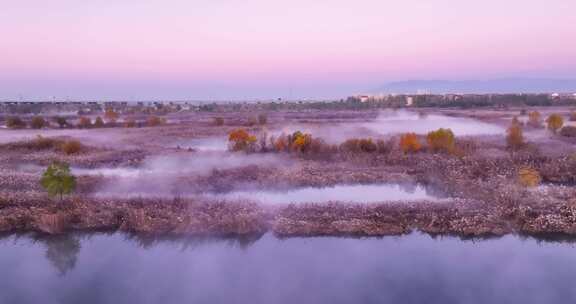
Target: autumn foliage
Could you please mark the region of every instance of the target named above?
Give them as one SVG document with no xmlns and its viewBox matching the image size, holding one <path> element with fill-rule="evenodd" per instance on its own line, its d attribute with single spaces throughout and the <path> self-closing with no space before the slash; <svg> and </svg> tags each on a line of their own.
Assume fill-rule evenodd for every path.
<svg viewBox="0 0 576 304">
<path fill-rule="evenodd" d="M 537 128 L 541 127 L 542 123 L 541 114 L 537 111 L 533 111 L 528 114 L 529 117 L 528 121 L 528 125 L 532 127 Z"/>
<path fill-rule="evenodd" d="M 229 143 L 229 147 L 231 151 L 250 151 L 254 150 L 254 145 L 257 140 L 256 136 L 250 134 L 244 129 L 237 129 L 230 132 L 228 137 Z"/>
<path fill-rule="evenodd" d="M 564 124 L 562 116 L 558 114 L 552 114 L 547 118 L 546 122 L 547 122 L 548 129 L 555 133 L 561 128 L 562 128 L 563 124 Z"/>
<path fill-rule="evenodd" d="M 417 135 L 414 133 L 404 133 L 400 138 L 400 146 L 401 150 L 405 153 L 414 152 L 419 152 L 422 147 Z"/>
<path fill-rule="evenodd" d="M 441 152 L 452 153 L 455 148 L 455 138 L 453 132 L 449 129 L 445 129 L 441 128 L 437 130 L 429 132 L 427 135 L 427 142 L 429 147 L 431 151 L 436 152 Z"/>
<path fill-rule="evenodd" d="M 521 126 L 517 119 L 514 119 L 511 124 L 509 128 L 507 130 L 507 135 L 506 139 L 507 143 L 507 146 L 509 149 L 516 150 L 520 148 L 524 145 L 524 140 L 522 127 Z"/>
<path fill-rule="evenodd" d="M 153 127 L 155 126 L 159 126 L 163 124 L 164 124 L 165 120 L 157 116 L 149 116 L 147 120 L 147 126 Z"/>
<path fill-rule="evenodd" d="M 534 187 L 539 185 L 541 181 L 541 177 L 538 171 L 532 168 L 528 167 L 523 167 L 519 169 L 518 174 L 518 179 L 521 185 L 522 185 L 526 187 Z"/>
<path fill-rule="evenodd" d="M 78 127 L 81 128 L 90 128 L 92 126 L 92 122 L 91 122 L 90 118 L 86 117 L 80 117 L 78 124 Z"/>
</svg>

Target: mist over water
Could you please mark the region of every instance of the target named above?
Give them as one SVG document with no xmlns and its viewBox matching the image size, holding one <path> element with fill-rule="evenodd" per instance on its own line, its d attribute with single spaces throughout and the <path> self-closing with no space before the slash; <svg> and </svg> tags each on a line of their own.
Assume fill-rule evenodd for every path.
<svg viewBox="0 0 576 304">
<path fill-rule="evenodd" d="M 95 175 L 110 178 L 103 181 L 103 185 L 100 186 L 97 195 L 129 196 L 135 196 L 172 197 L 190 193 L 185 184 L 181 184 L 182 178 L 198 176 L 210 174 L 214 170 L 222 170 L 238 168 L 249 166 L 261 166 L 273 168 L 277 166 L 290 167 L 294 162 L 288 158 L 277 155 L 267 154 L 215 153 L 187 153 L 148 157 L 140 167 L 119 167 L 88 169 L 80 168 L 72 168 L 73 174 L 82 175 Z"/>
<path fill-rule="evenodd" d="M 456 136 L 487 135 L 500 135 L 505 134 L 505 129 L 493 124 L 487 123 L 473 119 L 432 114 L 428 115 L 419 115 L 416 113 L 405 111 L 383 111 L 375 121 L 364 124 L 364 127 L 374 132 L 381 134 L 394 134 L 412 132 L 419 134 L 424 134 L 442 128 L 450 128 Z"/>
<path fill-rule="evenodd" d="M 381 184 L 383 185 L 338 185 L 330 187 L 317 188 L 311 187 L 301 188 L 283 191 L 270 191 L 264 190 L 242 191 L 235 191 L 223 194 L 208 194 L 207 197 L 215 199 L 232 200 L 244 200 L 255 201 L 263 203 L 277 203 L 281 204 L 298 203 L 317 202 L 321 203 L 335 201 L 358 203 L 364 203 L 390 201 L 394 201 L 435 200 L 436 198 L 428 193 L 423 186 L 403 187 L 401 185 Z"/>
<path fill-rule="evenodd" d="M 255 241 L 190 239 L 148 241 L 128 238 L 123 234 L 83 236 L 67 235 L 50 239 L 8 238 L 0 241 L 0 303 L 174 303 L 462 303 L 473 304 L 496 303 L 571 303 L 576 301 L 576 257 L 573 243 L 550 243 L 510 236 L 497 239 L 469 241 L 448 237 L 434 239 L 426 235 L 414 233 L 406 236 L 377 238 L 293 238 L 280 240 L 268 234 Z"/>
</svg>

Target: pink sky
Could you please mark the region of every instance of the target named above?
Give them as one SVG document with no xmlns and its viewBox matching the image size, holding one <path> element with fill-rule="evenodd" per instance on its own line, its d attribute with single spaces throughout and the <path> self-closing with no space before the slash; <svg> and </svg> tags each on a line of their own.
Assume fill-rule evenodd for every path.
<svg viewBox="0 0 576 304">
<path fill-rule="evenodd" d="M 3 3 L 0 12 L 0 98 L 11 98 L 20 94 L 30 98 L 44 98 L 48 96 L 86 98 L 194 98 L 329 97 L 345 95 L 379 86 L 389 81 L 412 79 L 481 79 L 505 77 L 576 78 L 576 0 L 492 0 L 474 1 L 452 0 L 296 0 L 286 1 L 262 0 L 171 0 L 111 0 L 89 1 L 67 0 L 20 0 Z"/>
</svg>

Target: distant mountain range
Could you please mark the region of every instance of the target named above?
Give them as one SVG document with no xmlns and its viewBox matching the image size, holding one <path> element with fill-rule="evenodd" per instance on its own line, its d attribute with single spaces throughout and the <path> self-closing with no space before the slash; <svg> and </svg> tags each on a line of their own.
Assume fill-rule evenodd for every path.
<svg viewBox="0 0 576 304">
<path fill-rule="evenodd" d="M 394 82 L 389 83 L 381 87 L 372 90 L 372 93 L 396 93 L 400 94 L 427 93 L 437 94 L 454 93 L 556 93 L 576 93 L 576 79 L 532 79 L 510 78 L 508 79 L 476 80 L 455 81 L 443 80 L 413 80 Z"/>
</svg>

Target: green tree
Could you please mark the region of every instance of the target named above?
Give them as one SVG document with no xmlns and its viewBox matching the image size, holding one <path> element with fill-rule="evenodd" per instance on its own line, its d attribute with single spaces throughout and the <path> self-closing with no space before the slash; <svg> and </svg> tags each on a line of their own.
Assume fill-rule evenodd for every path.
<svg viewBox="0 0 576 304">
<path fill-rule="evenodd" d="M 70 169 L 68 164 L 55 162 L 50 165 L 43 174 L 43 175 L 40 181 L 41 186 L 47 191 L 50 196 L 60 196 L 60 200 L 64 194 L 70 194 L 75 189 L 76 183 L 76 178 L 70 173 Z"/>
</svg>

